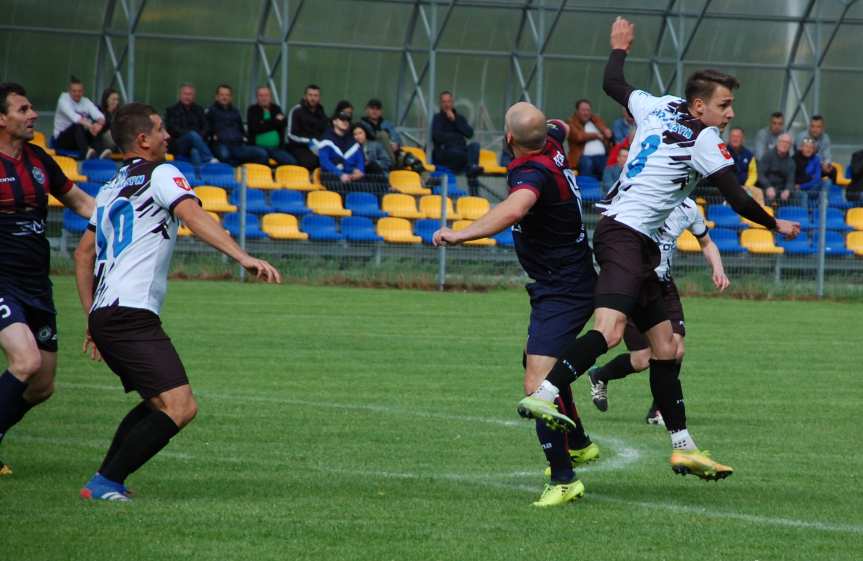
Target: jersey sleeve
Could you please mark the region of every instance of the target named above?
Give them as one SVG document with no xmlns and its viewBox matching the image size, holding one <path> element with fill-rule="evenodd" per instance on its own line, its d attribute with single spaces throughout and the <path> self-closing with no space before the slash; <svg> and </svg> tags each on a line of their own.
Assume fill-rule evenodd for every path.
<svg viewBox="0 0 863 561">
<path fill-rule="evenodd" d="M 541 189 L 543 177 L 539 171 L 535 170 L 521 168 L 512 171 L 508 179 L 509 190 L 510 194 L 522 189 L 527 189 L 533 191 L 539 199 L 541 196 Z"/>
<path fill-rule="evenodd" d="M 48 185 L 50 193 L 56 197 L 59 197 L 66 194 L 73 186 L 72 182 L 67 178 L 57 162 L 38 147 L 33 148 L 47 172 L 48 176 Z"/>
<path fill-rule="evenodd" d="M 702 238 L 708 233 L 708 229 L 704 220 L 699 211 L 697 206 L 693 205 L 692 207 L 687 209 L 689 224 L 687 228 L 696 238 Z"/>
<path fill-rule="evenodd" d="M 662 99 L 642 90 L 634 90 L 630 95 L 628 101 L 628 110 L 635 120 L 636 124 L 640 124 L 650 113 Z"/>
<path fill-rule="evenodd" d="M 162 163 L 153 170 L 151 177 L 151 186 L 153 193 L 154 201 L 161 207 L 166 209 L 173 214 L 174 208 L 183 200 L 189 198 L 197 199 L 190 184 L 181 171 L 171 164 L 167 163 Z"/>
<path fill-rule="evenodd" d="M 716 173 L 724 168 L 734 165 L 734 161 L 724 142 L 719 135 L 716 128 L 710 127 L 699 134 L 694 145 L 692 150 L 690 163 L 694 170 L 703 176 L 707 177 Z"/>
<path fill-rule="evenodd" d="M 567 136 L 565 123 L 558 119 L 553 119 L 548 121 L 547 122 L 547 134 L 558 142 L 562 144 L 565 142 Z"/>
</svg>

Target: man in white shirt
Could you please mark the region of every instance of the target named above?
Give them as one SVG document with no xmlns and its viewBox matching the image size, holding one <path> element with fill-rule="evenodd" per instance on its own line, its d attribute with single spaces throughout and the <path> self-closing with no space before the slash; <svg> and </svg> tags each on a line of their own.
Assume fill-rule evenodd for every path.
<svg viewBox="0 0 863 561">
<path fill-rule="evenodd" d="M 58 100 L 55 114 L 53 135 L 56 147 L 60 149 L 77 151 L 77 159 L 89 159 L 95 155 L 98 147 L 98 137 L 105 124 L 105 117 L 96 105 L 88 98 L 84 97 L 84 86 L 80 80 L 71 76 L 68 91 L 61 94 Z"/>
</svg>

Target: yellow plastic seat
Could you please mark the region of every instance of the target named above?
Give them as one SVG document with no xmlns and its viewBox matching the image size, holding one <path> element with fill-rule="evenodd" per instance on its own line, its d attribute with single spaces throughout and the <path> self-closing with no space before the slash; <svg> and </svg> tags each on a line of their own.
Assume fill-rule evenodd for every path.
<svg viewBox="0 0 863 561">
<path fill-rule="evenodd" d="M 380 219 L 377 223 L 377 232 L 379 236 L 383 237 L 385 241 L 389 243 L 410 244 L 421 244 L 422 238 L 413 234 L 410 222 L 405 218 L 386 217 Z"/>
<path fill-rule="evenodd" d="M 857 207 L 859 208 L 853 208 L 848 210 L 846 216 L 846 221 L 849 226 L 855 230 L 863 230 L 863 208 Z"/>
<path fill-rule="evenodd" d="M 282 186 L 273 179 L 271 167 L 261 164 L 247 163 L 242 166 L 246 171 L 248 183 L 247 184 L 249 188 L 271 190 L 278 189 Z"/>
<path fill-rule="evenodd" d="M 402 146 L 401 149 L 405 152 L 411 154 L 421 161 L 423 165 L 426 172 L 432 172 L 436 170 L 435 166 L 428 163 L 426 156 L 425 151 L 418 147 L 406 146 Z"/>
<path fill-rule="evenodd" d="M 178 229 L 178 236 L 184 237 L 188 237 L 193 235 L 192 231 L 182 223 L 181 223 Z M 209 211 L 207 213 L 216 223 L 221 224 L 221 220 L 219 215 L 213 212 Z"/>
<path fill-rule="evenodd" d="M 321 180 L 321 168 L 314 168 L 312 175 L 312 184 L 314 185 L 319 189 L 326 189 Z"/>
<path fill-rule="evenodd" d="M 330 191 L 314 191 L 308 194 L 307 206 L 314 212 L 318 214 L 337 217 L 351 216 L 351 211 L 344 208 L 341 196 L 337 193 Z"/>
<path fill-rule="evenodd" d="M 741 235 L 741 245 L 747 249 L 750 253 L 757 254 L 784 254 L 784 248 L 776 246 L 774 242 L 773 233 L 764 229 L 759 229 L 751 228 L 743 231 Z"/>
<path fill-rule="evenodd" d="M 311 181 L 309 173 L 307 169 L 301 166 L 289 165 L 281 165 L 276 170 L 276 182 L 283 188 L 302 191 L 311 191 L 323 188 Z"/>
<path fill-rule="evenodd" d="M 262 222 L 262 229 L 271 239 L 286 240 L 307 240 L 309 234 L 299 231 L 298 222 L 295 216 L 283 213 L 271 213 L 264 215 Z"/>
<path fill-rule="evenodd" d="M 746 224 L 748 228 L 759 229 L 765 229 L 763 226 L 747 219 L 741 216 L 742 221 Z M 767 206 L 763 206 L 764 209 L 769 215 L 774 216 L 774 212 L 773 208 Z"/>
<path fill-rule="evenodd" d="M 217 212 L 236 212 L 238 208 L 234 205 L 229 203 L 226 191 L 222 188 L 211 186 L 199 186 L 194 189 L 196 195 L 201 201 L 203 208 L 208 211 Z"/>
<path fill-rule="evenodd" d="M 836 162 L 832 162 L 832 166 L 836 169 L 837 172 L 835 184 L 839 186 L 845 187 L 851 184 L 851 180 L 845 176 L 845 169 L 844 165 Z"/>
<path fill-rule="evenodd" d="M 87 182 L 87 177 L 79 173 L 77 161 L 67 156 L 54 156 L 55 160 L 68 179 L 73 182 Z"/>
<path fill-rule="evenodd" d="M 34 131 L 34 138 L 30 142 L 40 147 L 45 150 L 48 150 L 48 147 L 45 134 L 39 131 Z"/>
<path fill-rule="evenodd" d="M 397 193 L 385 194 L 382 200 L 382 210 L 386 212 L 392 217 L 411 219 L 416 219 L 423 218 L 425 215 L 417 210 L 415 198 L 409 195 Z"/>
<path fill-rule="evenodd" d="M 488 200 L 482 197 L 464 196 L 458 199 L 456 206 L 457 213 L 465 220 L 475 220 L 485 215 L 490 209 L 490 204 Z"/>
<path fill-rule="evenodd" d="M 848 233 L 846 241 L 846 247 L 856 255 L 863 257 L 863 231 L 856 231 Z"/>
<path fill-rule="evenodd" d="M 419 205 L 419 209 L 426 218 L 437 219 L 441 218 L 441 195 L 427 195 L 420 198 Z M 453 207 L 452 199 L 447 197 L 447 220 L 457 220 L 461 219 L 460 214 L 456 213 Z"/>
<path fill-rule="evenodd" d="M 488 247 L 496 245 L 496 240 L 489 238 L 481 238 L 475 240 L 464 242 L 464 245 L 469 246 L 481 246 Z M 474 222 L 470 220 L 458 220 L 453 225 L 453 230 L 457 231 L 465 229 Z"/>
<path fill-rule="evenodd" d="M 752 187 L 756 185 L 757 179 L 757 166 L 756 159 L 753 157 L 750 161 L 747 171 L 747 178 L 744 185 Z"/>
<path fill-rule="evenodd" d="M 407 170 L 396 170 L 389 173 L 389 179 L 390 187 L 395 191 L 406 194 L 413 195 L 429 195 L 432 193 L 430 189 L 423 188 L 420 175 L 415 172 Z"/>
<path fill-rule="evenodd" d="M 677 246 L 680 251 L 690 253 L 701 252 L 700 244 L 693 234 L 688 230 L 684 230 L 677 240 Z"/>
<path fill-rule="evenodd" d="M 51 207 L 56 208 L 60 208 L 64 207 L 63 203 L 51 194 L 49 192 L 48 197 L 48 206 Z"/>
<path fill-rule="evenodd" d="M 481 148 L 479 156 L 479 166 L 483 168 L 484 173 L 490 175 L 503 175 L 507 173 L 507 169 L 504 167 L 499 165 L 496 154 L 491 150 Z"/>
<path fill-rule="evenodd" d="M 170 153 L 167 153 L 165 159 L 167 161 L 174 161 L 175 159 L 174 155 Z"/>
</svg>

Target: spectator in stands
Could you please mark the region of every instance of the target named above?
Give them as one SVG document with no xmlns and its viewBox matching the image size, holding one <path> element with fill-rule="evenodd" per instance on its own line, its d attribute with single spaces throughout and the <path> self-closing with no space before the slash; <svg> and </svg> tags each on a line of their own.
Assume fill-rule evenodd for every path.
<svg viewBox="0 0 863 561">
<path fill-rule="evenodd" d="M 846 188 L 846 199 L 849 201 L 858 201 L 863 200 L 863 150 L 859 150 L 852 154 L 851 160 L 848 168 L 851 182 Z"/>
<path fill-rule="evenodd" d="M 614 121 L 612 125 L 612 143 L 617 144 L 621 142 L 629 136 L 635 129 L 635 124 L 634 120 L 627 109 L 623 107 L 623 115 Z"/>
<path fill-rule="evenodd" d="M 165 125 L 170 136 L 169 145 L 169 151 L 176 156 L 189 159 L 196 166 L 205 163 L 218 161 L 213 155 L 206 141 L 209 135 L 208 124 L 204 109 L 195 102 L 196 96 L 196 89 L 190 84 L 182 84 L 179 91 L 179 99 L 177 103 L 166 110 Z"/>
<path fill-rule="evenodd" d="M 322 139 L 319 143 L 319 156 L 322 173 L 337 177 L 342 184 L 348 183 L 362 179 L 365 172 L 363 150 L 351 133 L 350 115 L 344 112 L 335 116 L 331 122 L 333 126 L 325 131 Z"/>
<path fill-rule="evenodd" d="M 735 126 L 730 129 L 728 137 L 728 149 L 732 156 L 735 163 L 736 171 L 740 184 L 744 186 L 748 177 L 750 164 L 753 160 L 753 154 L 749 149 L 744 146 L 744 130 L 740 127 Z"/>
<path fill-rule="evenodd" d="M 398 161 L 400 148 L 402 143 L 401 137 L 394 124 L 384 118 L 382 104 L 380 100 L 373 98 L 368 101 L 362 121 L 367 124 L 371 134 L 368 139 L 379 141 L 388 153 L 391 161 L 394 162 Z"/>
<path fill-rule="evenodd" d="M 808 196 L 802 202 L 817 203 L 817 198 L 822 186 L 822 176 L 830 176 L 824 173 L 821 160 L 817 153 L 817 141 L 809 137 L 803 137 L 793 157 L 795 164 L 795 182 L 800 191 Z M 835 169 L 833 169 L 833 175 L 832 179 L 835 179 Z"/>
<path fill-rule="evenodd" d="M 311 84 L 305 87 L 304 95 L 300 102 L 292 108 L 288 115 L 288 150 L 296 160 L 299 165 L 305 167 L 311 171 L 318 166 L 318 158 L 315 153 L 317 141 L 322 138 L 327 127 L 327 119 L 323 107 L 320 102 L 320 89 L 317 85 Z"/>
<path fill-rule="evenodd" d="M 575 105 L 576 110 L 569 120 L 569 147 L 568 160 L 571 166 L 576 165 L 580 174 L 594 177 L 600 181 L 606 164 L 607 143 L 612 139 L 612 132 L 598 115 L 594 115 L 589 100 L 580 98 Z"/>
<path fill-rule="evenodd" d="M 824 118 L 820 115 L 815 115 L 810 119 L 810 123 L 807 131 L 801 131 L 796 138 L 798 147 L 805 138 L 809 138 L 814 141 L 817 155 L 821 164 L 823 173 L 827 175 L 834 169 L 832 166 L 832 147 L 831 140 L 825 129 Z"/>
<path fill-rule="evenodd" d="M 119 153 L 120 149 L 115 143 L 111 134 L 111 126 L 113 122 L 120 105 L 120 100 L 119 93 L 112 88 L 106 88 L 102 94 L 99 107 L 105 118 L 105 124 L 98 137 L 100 147 L 102 150 L 102 157 L 108 157 L 112 153 Z"/>
<path fill-rule="evenodd" d="M 790 200 L 799 201 L 799 190 L 795 184 L 796 171 L 795 162 L 791 154 L 792 138 L 789 133 L 781 133 L 778 138 L 776 145 L 759 160 L 757 168 L 758 176 L 758 185 L 763 192 L 764 203 L 775 206 L 778 202 L 786 203 Z"/>
<path fill-rule="evenodd" d="M 629 149 L 637 129 L 631 128 L 624 139 L 613 146 L 609 152 L 609 156 L 605 167 L 616 165 L 618 158 L 618 154 L 621 149 Z"/>
<path fill-rule="evenodd" d="M 761 129 L 757 132 L 755 140 L 755 154 L 756 160 L 761 160 L 765 155 L 776 147 L 779 136 L 785 132 L 784 117 L 783 113 L 778 111 L 771 114 L 769 126 Z"/>
<path fill-rule="evenodd" d="M 362 148 L 364 159 L 364 171 L 368 174 L 386 175 L 394 165 L 388 151 L 384 147 L 383 143 L 374 139 L 374 135 L 370 125 L 363 120 L 353 125 L 352 130 L 353 138 Z"/>
<path fill-rule="evenodd" d="M 477 142 L 466 142 L 474 136 L 474 131 L 465 118 L 454 109 L 454 97 L 450 91 L 442 91 L 439 96 L 439 113 L 435 114 L 432 121 L 433 157 L 433 163 L 441 165 L 457 173 L 465 172 L 472 195 L 475 194 L 478 187 L 477 175 L 482 171 L 478 164 L 479 160 L 480 147 Z"/>
<path fill-rule="evenodd" d="M 617 152 L 617 160 L 614 165 L 607 166 L 604 170 L 602 180 L 602 189 L 604 195 L 608 193 L 619 178 L 626 163 L 628 156 L 630 150 L 626 147 L 622 147 Z"/>
<path fill-rule="evenodd" d="M 64 150 L 77 151 L 76 158 L 81 159 L 90 159 L 96 155 L 97 139 L 104 127 L 105 117 L 92 101 L 84 96 L 84 86 L 80 80 L 72 75 L 68 85 L 68 91 L 63 93 L 59 96 L 55 113 L 53 135 L 56 147 Z"/>
<path fill-rule="evenodd" d="M 242 119 L 240 113 L 232 104 L 232 88 L 226 84 L 222 84 L 217 87 L 215 100 L 206 113 L 213 149 L 219 160 L 234 165 L 250 163 L 268 164 L 268 152 L 260 147 L 247 144 Z"/>
<path fill-rule="evenodd" d="M 341 100 L 337 102 L 337 103 L 333 112 L 331 119 L 342 113 L 347 114 L 350 120 L 353 121 L 353 112 L 354 108 L 350 101 L 346 100 Z"/>
<path fill-rule="evenodd" d="M 283 148 L 287 120 L 282 110 L 277 104 L 273 103 L 271 90 L 266 86 L 262 86 L 256 89 L 256 99 L 257 103 L 250 106 L 247 111 L 247 136 L 250 143 L 265 150 L 269 158 L 273 159 L 280 165 L 296 165 L 296 159 Z"/>
</svg>

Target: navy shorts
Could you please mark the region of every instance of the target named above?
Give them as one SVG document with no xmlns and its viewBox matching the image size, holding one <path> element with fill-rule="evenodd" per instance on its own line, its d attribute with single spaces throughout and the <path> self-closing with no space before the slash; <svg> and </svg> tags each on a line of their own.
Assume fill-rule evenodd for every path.
<svg viewBox="0 0 863 561">
<path fill-rule="evenodd" d="M 526 350 L 526 354 L 559 357 L 563 351 L 580 333 L 594 312 L 594 283 L 590 282 L 585 286 L 550 286 L 535 282 L 526 287 L 530 297 L 531 311 Z"/>
<path fill-rule="evenodd" d="M 22 323 L 27 325 L 33 334 L 39 349 L 48 352 L 58 352 L 58 341 L 56 319 L 53 302 L 50 296 L 39 299 L 27 298 L 0 289 L 0 331 L 15 323 Z"/>
</svg>

